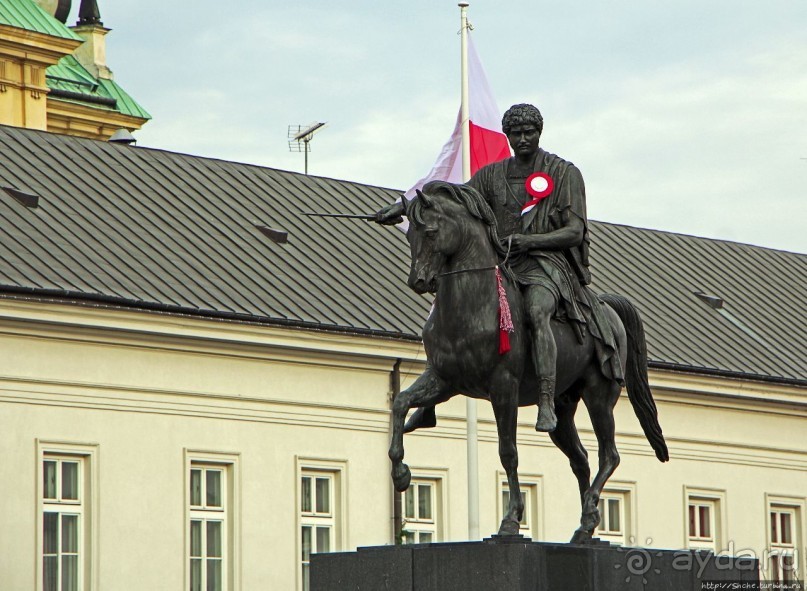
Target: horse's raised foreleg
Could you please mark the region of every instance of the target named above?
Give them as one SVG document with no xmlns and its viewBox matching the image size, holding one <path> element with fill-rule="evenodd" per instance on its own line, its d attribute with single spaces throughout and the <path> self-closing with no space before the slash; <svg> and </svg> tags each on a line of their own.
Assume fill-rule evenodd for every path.
<svg viewBox="0 0 807 591">
<path fill-rule="evenodd" d="M 518 465 L 517 438 L 518 384 L 516 380 L 513 381 L 491 393 L 491 400 L 497 425 L 499 444 L 499 454 L 501 463 L 507 475 L 509 494 L 509 504 L 498 531 L 498 535 L 519 535 L 519 526 L 524 509 L 517 472 Z"/>
<path fill-rule="evenodd" d="M 404 423 L 408 411 L 413 407 L 433 406 L 449 398 L 452 394 L 445 382 L 438 378 L 431 368 L 427 367 L 423 374 L 408 388 L 396 396 L 392 405 L 392 436 L 389 451 L 389 457 L 392 463 L 392 477 L 396 491 L 402 492 L 408 488 L 411 478 L 411 474 L 407 465 L 403 463 L 404 451 L 403 443 Z"/>
<path fill-rule="evenodd" d="M 405 424 L 404 429 L 404 433 L 409 433 L 422 428 L 432 428 L 436 426 L 436 415 L 434 406 L 428 406 L 416 410 Z"/>
<path fill-rule="evenodd" d="M 589 541 L 600 520 L 598 504 L 604 486 L 619 464 L 620 460 L 615 441 L 615 427 L 613 413 L 613 409 L 619 397 L 621 389 L 619 385 L 614 382 L 608 382 L 602 381 L 599 387 L 588 389 L 584 395 L 584 398 L 598 443 L 599 451 L 599 469 L 590 487 L 583 495 L 583 506 L 580 526 L 572 538 L 572 543 L 585 543 Z"/>
</svg>

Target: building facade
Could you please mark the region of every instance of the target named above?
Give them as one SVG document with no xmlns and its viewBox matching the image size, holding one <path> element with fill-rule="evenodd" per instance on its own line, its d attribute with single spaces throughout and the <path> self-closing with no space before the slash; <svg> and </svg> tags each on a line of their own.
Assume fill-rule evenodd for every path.
<svg viewBox="0 0 807 591">
<path fill-rule="evenodd" d="M 438 408 L 439 425 L 404 438 L 414 483 L 400 500 L 402 523 L 398 530 L 387 455 L 390 403 L 398 382 L 406 389 L 424 368 L 425 356 L 418 334 L 431 302 L 404 287 L 408 268 L 406 242 L 397 230 L 359 222 L 341 223 L 302 216 L 315 194 L 351 213 L 371 212 L 394 197 L 395 191 L 252 166 L 0 126 L 0 432 L 2 499 L 0 510 L 0 588 L 14 590 L 305 589 L 310 553 L 346 550 L 368 545 L 466 540 L 467 526 L 464 400 L 454 399 Z M 601 538 L 626 546 L 705 549 L 758 556 L 768 579 L 803 573 L 807 509 L 807 377 L 803 318 L 807 256 L 615 225 L 592 223 L 592 259 L 598 291 L 620 291 L 635 301 L 645 318 L 652 388 L 672 461 L 658 463 L 626 399 L 616 406 L 617 441 L 622 459 L 601 500 Z M 522 532 L 538 541 L 568 541 L 580 518 L 577 486 L 566 459 L 532 424 L 534 412 L 528 408 L 519 424 L 520 475 L 527 504 Z M 497 530 L 508 491 L 498 457 L 495 422 L 488 406 L 479 403 L 480 528 L 485 536 Z M 596 441 L 582 409 L 577 415 L 582 440 L 596 465 Z"/>
</svg>

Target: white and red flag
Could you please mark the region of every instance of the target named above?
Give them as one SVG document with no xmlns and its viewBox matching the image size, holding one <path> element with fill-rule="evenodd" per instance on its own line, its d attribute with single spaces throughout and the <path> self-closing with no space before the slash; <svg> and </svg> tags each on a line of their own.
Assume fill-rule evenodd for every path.
<svg viewBox="0 0 807 591">
<path fill-rule="evenodd" d="M 483 68 L 469 35 L 468 40 L 468 80 L 470 153 L 471 175 L 484 166 L 511 156 L 507 138 L 501 130 L 501 113 L 498 108 Z M 427 183 L 434 180 L 440 180 L 456 183 L 463 183 L 462 140 L 462 123 L 460 110 L 453 133 L 443 147 L 441 152 L 431 171 L 404 194 L 408 200 L 416 196 L 416 189 L 420 189 Z"/>
</svg>

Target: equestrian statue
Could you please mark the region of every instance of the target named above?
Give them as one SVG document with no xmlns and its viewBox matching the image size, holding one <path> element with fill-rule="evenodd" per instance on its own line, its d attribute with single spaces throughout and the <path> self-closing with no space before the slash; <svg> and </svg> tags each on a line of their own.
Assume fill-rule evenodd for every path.
<svg viewBox="0 0 807 591">
<path fill-rule="evenodd" d="M 408 285 L 418 293 L 434 293 L 434 306 L 421 333 L 428 361 L 424 373 L 393 401 L 393 432 L 389 452 L 395 489 L 405 491 L 412 476 L 404 461 L 403 433 L 436 425 L 435 406 L 459 394 L 491 401 L 497 425 L 500 459 L 507 476 L 510 502 L 497 534 L 517 535 L 524 508 L 519 488 L 516 437 L 518 406 L 538 406 L 535 429 L 546 433 L 567 458 L 578 481 L 582 508 L 580 525 L 570 541 L 580 544 L 589 543 L 600 520 L 598 502 L 604 486 L 618 465 L 613 409 L 624 386 L 644 432 L 659 461 L 670 459 L 648 382 L 646 347 L 642 322 L 634 305 L 622 295 L 596 294 L 589 288 L 588 229 L 583 178 L 576 166 L 538 147 L 544 120 L 535 106 L 522 104 L 507 110 L 501 123 L 515 156 L 481 168 L 466 185 L 437 181 L 426 184 L 414 199 L 389 205 L 374 215 L 377 223 L 393 224 L 409 218 L 407 237 L 412 254 Z M 587 453 L 578 436 L 574 416 L 581 399 L 588 411 L 599 446 L 599 468 L 592 482 Z M 405 421 L 411 408 L 418 409 Z"/>
</svg>

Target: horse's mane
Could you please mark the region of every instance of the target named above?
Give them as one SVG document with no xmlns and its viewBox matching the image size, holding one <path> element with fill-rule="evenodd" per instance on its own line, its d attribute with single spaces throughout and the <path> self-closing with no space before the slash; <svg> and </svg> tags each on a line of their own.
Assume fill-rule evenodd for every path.
<svg viewBox="0 0 807 591">
<path fill-rule="evenodd" d="M 465 208 L 472 217 L 481 221 L 486 227 L 490 243 L 502 259 L 506 254 L 506 250 L 500 241 L 494 212 L 480 192 L 466 184 L 455 184 L 444 181 L 432 181 L 423 186 L 422 192 L 430 196 L 440 193 L 446 194 L 451 199 Z M 422 211 L 424 207 L 430 207 L 419 199 L 413 199 L 406 210 L 407 217 L 417 225 L 423 225 Z"/>
</svg>

